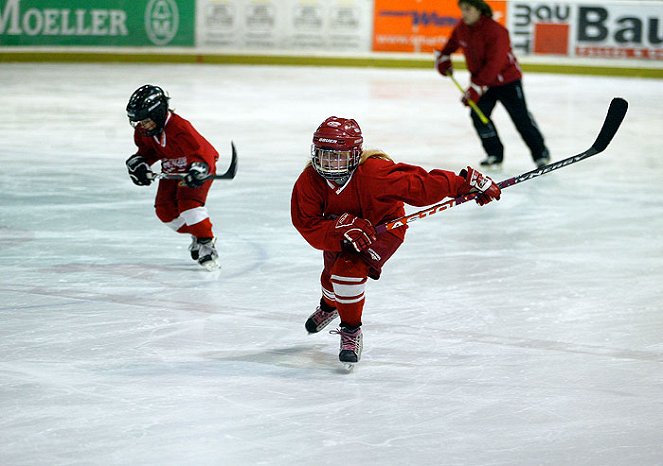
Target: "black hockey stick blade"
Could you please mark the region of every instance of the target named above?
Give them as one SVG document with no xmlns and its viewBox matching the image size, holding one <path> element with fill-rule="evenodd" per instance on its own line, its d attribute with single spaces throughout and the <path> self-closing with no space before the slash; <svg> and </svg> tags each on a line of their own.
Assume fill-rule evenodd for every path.
<svg viewBox="0 0 663 466">
<path fill-rule="evenodd" d="M 605 150 L 612 140 L 621 124 L 626 114 L 628 107 L 628 102 L 622 98 L 617 97 L 612 99 L 606 117 L 604 124 L 592 147 L 597 153 Z"/>
<path fill-rule="evenodd" d="M 232 179 L 235 177 L 237 170 L 237 153 L 236 148 L 233 142 L 231 140 L 231 147 L 232 151 L 231 158 L 231 162 L 229 167 L 226 172 L 222 174 L 218 174 L 214 176 L 214 179 Z"/>
</svg>

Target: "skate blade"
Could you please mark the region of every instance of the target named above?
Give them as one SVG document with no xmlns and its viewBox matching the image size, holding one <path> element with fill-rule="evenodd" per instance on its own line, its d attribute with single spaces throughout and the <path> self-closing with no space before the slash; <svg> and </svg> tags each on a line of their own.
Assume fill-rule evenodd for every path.
<svg viewBox="0 0 663 466">
<path fill-rule="evenodd" d="M 218 270 L 220 269 L 220 265 L 216 260 L 214 261 L 209 261 L 200 264 L 203 268 L 210 272 L 213 271 Z"/>
<path fill-rule="evenodd" d="M 347 373 L 352 372 L 354 368 L 357 363 L 345 362 L 341 362 L 341 370 Z"/>
<path fill-rule="evenodd" d="M 499 164 L 493 164 L 481 167 L 485 172 L 494 174 L 503 172 L 502 171 L 502 165 L 501 163 Z"/>
</svg>

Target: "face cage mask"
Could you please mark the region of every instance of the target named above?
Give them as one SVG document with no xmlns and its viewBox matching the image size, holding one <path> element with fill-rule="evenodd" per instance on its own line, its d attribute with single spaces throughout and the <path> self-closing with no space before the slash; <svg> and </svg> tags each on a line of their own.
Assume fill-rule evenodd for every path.
<svg viewBox="0 0 663 466">
<path fill-rule="evenodd" d="M 341 180 L 348 177 L 356 169 L 359 164 L 361 152 L 358 148 L 345 151 L 318 148 L 312 144 L 311 151 L 312 163 L 316 171 L 324 178 L 330 180 Z"/>
<path fill-rule="evenodd" d="M 167 101 L 164 106 L 164 101 L 157 101 L 152 103 L 148 108 L 144 108 L 131 112 L 127 108 L 130 123 L 133 128 L 138 129 L 139 133 L 144 136 L 156 136 L 162 132 L 168 112 Z M 149 130 L 145 129 L 141 123 L 149 119 L 155 123 L 155 127 Z"/>
<path fill-rule="evenodd" d="M 161 133 L 161 129 L 157 123 L 152 120 L 155 125 L 153 129 L 147 130 L 142 124 L 142 122 L 150 118 L 149 117 L 144 120 L 135 121 L 130 119 L 129 121 L 132 127 L 138 130 L 141 135 L 146 136 L 153 136 Z"/>
</svg>

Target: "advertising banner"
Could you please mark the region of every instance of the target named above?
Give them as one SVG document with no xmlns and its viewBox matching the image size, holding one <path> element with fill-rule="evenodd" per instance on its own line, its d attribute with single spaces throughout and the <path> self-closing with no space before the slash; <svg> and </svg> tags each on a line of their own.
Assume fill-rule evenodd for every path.
<svg viewBox="0 0 663 466">
<path fill-rule="evenodd" d="M 456 1 L 424 0 L 375 0 L 373 43 L 371 48 L 375 51 L 412 52 L 418 53 L 430 52 L 434 49 L 443 47 L 454 26 L 462 18 Z M 506 1 L 495 1 L 487 0 L 493 11 L 493 18 L 502 25 L 506 25 Z"/>
<path fill-rule="evenodd" d="M 372 3 L 364 0 L 199 0 L 198 27 L 198 45 L 204 47 L 213 47 L 217 49 L 236 50 L 240 49 L 347 51 L 370 52 L 370 40 L 372 12 Z"/>
<path fill-rule="evenodd" d="M 663 1 L 647 2 L 581 3 L 521 1 L 514 1 L 509 4 L 509 27 L 514 50 L 523 54 L 556 55 L 574 57 L 586 57 L 653 60 L 663 60 Z"/>
<path fill-rule="evenodd" d="M 194 27 L 195 0 L 0 0 L 0 46 L 193 46 L 195 35 Z"/>
</svg>

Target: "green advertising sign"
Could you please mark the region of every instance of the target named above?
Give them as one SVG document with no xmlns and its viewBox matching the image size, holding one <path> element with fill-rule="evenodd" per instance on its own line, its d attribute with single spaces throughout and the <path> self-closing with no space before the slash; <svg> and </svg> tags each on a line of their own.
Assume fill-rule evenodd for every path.
<svg viewBox="0 0 663 466">
<path fill-rule="evenodd" d="M 0 46 L 193 46 L 195 39 L 195 0 L 0 0 Z"/>
</svg>

